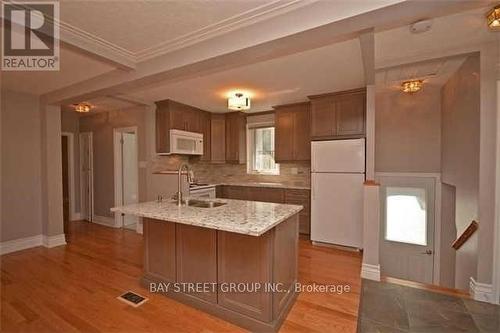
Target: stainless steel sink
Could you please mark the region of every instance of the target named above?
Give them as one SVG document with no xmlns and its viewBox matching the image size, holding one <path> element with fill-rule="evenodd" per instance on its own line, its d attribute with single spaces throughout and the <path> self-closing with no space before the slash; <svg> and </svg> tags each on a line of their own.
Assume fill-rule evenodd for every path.
<svg viewBox="0 0 500 333">
<path fill-rule="evenodd" d="M 225 205 L 227 203 L 223 202 L 206 201 L 200 200 L 188 200 L 186 204 L 191 207 L 202 208 L 213 208 Z"/>
</svg>

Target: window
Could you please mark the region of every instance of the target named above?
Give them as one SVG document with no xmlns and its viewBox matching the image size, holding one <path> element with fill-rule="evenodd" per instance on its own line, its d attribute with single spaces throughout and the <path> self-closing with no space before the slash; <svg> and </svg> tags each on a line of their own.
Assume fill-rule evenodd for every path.
<svg viewBox="0 0 500 333">
<path fill-rule="evenodd" d="M 421 188 L 399 187 L 387 187 L 386 200 L 386 226 L 385 239 L 391 241 L 427 246 L 427 239 L 426 235 L 427 231 L 426 210 L 426 190 Z"/>
<path fill-rule="evenodd" d="M 262 127 L 248 128 L 248 152 L 249 152 L 247 169 L 248 173 L 261 174 L 266 174 L 279 175 L 279 165 L 275 163 L 274 157 L 275 151 L 275 128 L 271 125 L 266 127 Z"/>
</svg>

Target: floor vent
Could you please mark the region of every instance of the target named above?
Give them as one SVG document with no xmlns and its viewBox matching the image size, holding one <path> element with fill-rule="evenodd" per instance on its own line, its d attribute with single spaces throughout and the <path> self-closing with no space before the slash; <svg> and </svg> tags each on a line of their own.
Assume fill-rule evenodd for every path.
<svg viewBox="0 0 500 333">
<path fill-rule="evenodd" d="M 147 298 L 130 291 L 129 291 L 116 298 L 134 307 L 138 307 L 143 304 L 149 299 Z"/>
</svg>

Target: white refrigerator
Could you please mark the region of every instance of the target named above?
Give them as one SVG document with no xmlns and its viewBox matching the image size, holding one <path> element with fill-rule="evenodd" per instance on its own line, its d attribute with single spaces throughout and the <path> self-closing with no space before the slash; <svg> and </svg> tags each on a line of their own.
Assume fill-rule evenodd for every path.
<svg viewBox="0 0 500 333">
<path fill-rule="evenodd" d="M 359 248 L 362 248 L 363 234 L 363 184 L 365 180 L 365 139 L 350 139 L 346 140 L 320 141 L 312 142 L 311 149 L 311 241 Z"/>
</svg>

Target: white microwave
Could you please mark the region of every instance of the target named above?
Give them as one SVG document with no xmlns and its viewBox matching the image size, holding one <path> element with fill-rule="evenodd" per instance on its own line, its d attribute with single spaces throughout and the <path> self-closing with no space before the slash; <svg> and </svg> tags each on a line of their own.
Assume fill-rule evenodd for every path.
<svg viewBox="0 0 500 333">
<path fill-rule="evenodd" d="M 172 129 L 170 131 L 170 154 L 198 155 L 203 155 L 203 134 Z"/>
</svg>

